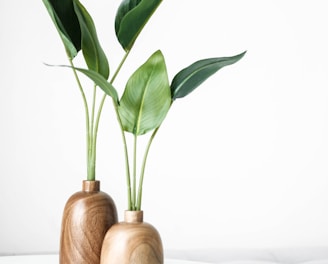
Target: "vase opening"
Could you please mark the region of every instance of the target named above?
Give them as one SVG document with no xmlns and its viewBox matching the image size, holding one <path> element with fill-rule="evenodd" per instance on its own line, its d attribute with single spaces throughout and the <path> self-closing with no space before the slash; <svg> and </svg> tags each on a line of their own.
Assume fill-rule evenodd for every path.
<svg viewBox="0 0 328 264">
<path fill-rule="evenodd" d="M 96 181 L 92 181 L 84 180 L 82 186 L 82 191 L 87 192 L 99 192 L 100 190 L 100 181 L 94 180 Z"/>
<path fill-rule="evenodd" d="M 143 211 L 125 211 L 124 216 L 124 221 L 127 223 L 142 223 L 143 221 Z"/>
</svg>

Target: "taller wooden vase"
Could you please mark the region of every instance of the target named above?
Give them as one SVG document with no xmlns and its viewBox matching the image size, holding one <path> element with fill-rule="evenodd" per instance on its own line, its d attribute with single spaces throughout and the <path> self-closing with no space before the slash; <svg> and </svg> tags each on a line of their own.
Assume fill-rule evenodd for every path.
<svg viewBox="0 0 328 264">
<path fill-rule="evenodd" d="M 124 221 L 114 225 L 108 230 L 104 240 L 101 255 L 101 264 L 163 264 L 164 260 L 163 253 L 163 248 L 160 236 L 157 230 L 150 224 L 143 222 L 143 211 L 125 211 Z"/>
<path fill-rule="evenodd" d="M 109 195 L 101 191 L 100 190 L 100 181 L 83 181 L 82 189 L 83 190 L 72 195 L 68 200 L 65 206 L 62 220 L 62 224 L 60 244 L 60 264 L 99 264 L 102 244 L 105 235 L 108 230 L 113 224 L 117 223 L 117 210 L 113 200 Z"/>
</svg>

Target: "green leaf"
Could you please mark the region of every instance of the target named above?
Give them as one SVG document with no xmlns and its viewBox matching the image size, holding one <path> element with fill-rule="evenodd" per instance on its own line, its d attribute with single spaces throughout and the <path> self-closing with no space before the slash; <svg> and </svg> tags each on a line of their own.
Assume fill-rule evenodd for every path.
<svg viewBox="0 0 328 264">
<path fill-rule="evenodd" d="M 54 0 L 43 0 L 44 5 L 45 5 L 50 16 L 62 40 L 69 58 L 73 59 L 81 49 L 81 32 L 79 22 L 74 10 L 73 4 L 73 0 L 60 0 L 62 1 Z"/>
<path fill-rule="evenodd" d="M 118 9 L 115 20 L 115 29 L 117 38 L 124 50 L 129 51 L 132 47 L 139 34 L 159 5 L 163 0 L 123 0 L 121 4 Z"/>
<path fill-rule="evenodd" d="M 165 61 L 161 51 L 157 51 L 139 68 L 135 71 L 128 81 L 122 97 L 120 101 L 119 112 L 122 122 L 124 130 L 137 135 L 142 135 L 149 131 L 158 127 L 164 119 L 171 105 L 171 96 Z"/>
<path fill-rule="evenodd" d="M 83 55 L 87 64 L 89 69 L 97 72 L 102 75 L 106 79 L 108 79 L 109 73 L 109 66 L 108 61 L 104 52 L 99 42 L 97 35 L 95 26 L 92 18 L 85 8 L 78 0 L 74 0 L 74 9 L 77 15 L 81 28 L 82 38 L 81 42 Z"/>
<path fill-rule="evenodd" d="M 118 95 L 117 91 L 116 90 L 111 83 L 110 83 L 100 74 L 92 70 L 75 67 L 70 66 L 66 65 L 55 65 L 45 64 L 45 65 L 53 67 L 64 67 L 74 69 L 82 73 L 88 77 L 90 79 L 99 87 L 109 96 L 113 98 L 115 103 L 118 105 L 119 104 Z"/>
<path fill-rule="evenodd" d="M 87 69 L 73 67 L 73 68 L 82 73 L 88 77 L 99 87 L 108 95 L 112 97 L 114 100 L 114 102 L 118 104 L 118 95 L 116 90 L 111 83 L 108 82 L 102 75 L 95 71 Z M 71 66 L 66 66 L 69 67 Z"/>
<path fill-rule="evenodd" d="M 224 67 L 235 63 L 243 57 L 246 52 L 244 52 L 235 56 L 229 57 L 213 58 L 201 60 L 194 63 L 188 67 L 182 70 L 174 77 L 172 81 L 171 86 L 172 99 L 181 98 L 189 94 L 201 84 L 208 78 L 215 73 L 220 69 Z"/>
</svg>

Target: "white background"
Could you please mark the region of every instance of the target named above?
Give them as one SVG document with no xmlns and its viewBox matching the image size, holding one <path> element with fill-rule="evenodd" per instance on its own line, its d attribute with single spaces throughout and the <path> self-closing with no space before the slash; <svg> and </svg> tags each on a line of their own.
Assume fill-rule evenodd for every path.
<svg viewBox="0 0 328 264">
<path fill-rule="evenodd" d="M 156 50 L 161 49 L 166 59 L 170 80 L 180 70 L 197 60 L 209 57 L 231 56 L 247 50 L 246 56 L 238 63 L 223 69 L 212 77 L 190 96 L 175 102 L 153 143 L 146 171 L 143 206 L 146 221 L 151 223 L 160 231 L 165 248 L 226 247 L 307 247 L 328 245 L 328 63 L 328 21 L 326 1 L 213 0 L 195 1 L 179 0 L 165 0 L 147 25 L 116 82 L 116 88 L 122 93 L 126 78 Z M 85 178 L 85 128 L 83 104 L 71 71 L 67 69 L 48 67 L 42 63 L 68 64 L 63 46 L 41 0 L 37 1 L 0 1 L 0 8 L 0 195 L 0 254 L 58 252 L 61 216 L 65 203 L 71 194 L 81 189 L 81 183 Z M 126 208 L 125 177 L 121 139 L 109 99 L 104 107 L 99 134 L 97 177 L 103 189 L 115 199 L 120 218 Z M 117 42 L 113 30 L 114 17 L 120 0 L 95 1 L 85 0 L 84 4 L 94 18 L 100 40 L 109 60 L 113 72 L 124 54 Z"/>
</svg>

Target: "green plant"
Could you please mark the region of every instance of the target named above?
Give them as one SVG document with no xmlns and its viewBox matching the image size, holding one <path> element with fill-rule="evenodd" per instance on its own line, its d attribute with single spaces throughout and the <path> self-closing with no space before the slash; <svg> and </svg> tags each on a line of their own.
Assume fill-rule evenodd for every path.
<svg viewBox="0 0 328 264">
<path fill-rule="evenodd" d="M 82 96 L 85 108 L 87 139 L 87 180 L 95 180 L 96 149 L 98 126 L 104 102 L 107 96 L 111 97 L 121 132 L 124 147 L 126 170 L 126 178 L 128 190 L 128 210 L 141 210 L 142 190 L 146 163 L 150 147 L 155 136 L 173 103 L 179 98 L 183 98 L 194 90 L 209 77 L 223 67 L 233 64 L 242 58 L 246 52 L 230 57 L 211 58 L 200 60 L 185 68 L 175 75 L 171 83 L 169 81 L 164 56 L 160 50 L 153 53 L 128 79 L 122 96 L 119 98 L 117 90 L 113 87 L 113 83 L 122 66 L 125 62 L 134 45 L 140 33 L 162 1 L 158 0 L 123 0 L 118 8 L 115 20 L 115 30 L 117 39 L 124 50 L 125 54 L 116 71 L 111 76 L 107 58 L 99 42 L 92 18 L 83 5 L 77 0 L 43 0 L 46 7 L 57 29 L 65 47 L 70 64 L 68 67 L 72 69 Z M 139 177 L 137 177 L 137 147 L 138 137 L 152 131 L 146 147 Z M 94 82 L 94 91 L 92 101 L 91 113 L 77 72 L 84 74 Z M 72 61 L 81 49 L 88 69 L 75 67 Z M 133 144 L 133 159 L 130 165 L 126 133 L 131 133 L 134 139 Z M 97 87 L 103 89 L 104 93 L 96 115 L 95 102 Z M 137 189 L 137 178 L 139 178 L 139 184 Z"/>
</svg>

